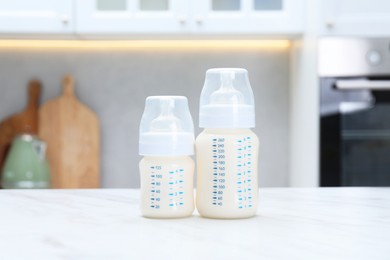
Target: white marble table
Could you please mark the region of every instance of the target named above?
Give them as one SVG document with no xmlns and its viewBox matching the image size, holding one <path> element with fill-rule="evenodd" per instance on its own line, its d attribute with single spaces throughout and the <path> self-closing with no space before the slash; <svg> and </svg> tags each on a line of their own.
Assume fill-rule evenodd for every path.
<svg viewBox="0 0 390 260">
<path fill-rule="evenodd" d="M 4 190 L 0 190 L 0 259 L 182 259 L 324 259 L 390 259 L 390 188 L 353 188 L 307 189 L 280 188 L 280 189 L 260 189 L 260 205 L 258 216 L 243 220 L 220 220 L 204 219 L 195 214 L 192 218 L 169 220 L 157 220 L 141 218 L 138 208 L 139 191 L 122 189 L 118 190 Z"/>
</svg>

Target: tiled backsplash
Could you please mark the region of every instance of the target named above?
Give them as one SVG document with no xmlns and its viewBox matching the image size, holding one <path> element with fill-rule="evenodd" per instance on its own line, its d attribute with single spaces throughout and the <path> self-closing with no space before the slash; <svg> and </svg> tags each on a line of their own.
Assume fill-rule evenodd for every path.
<svg viewBox="0 0 390 260">
<path fill-rule="evenodd" d="M 196 133 L 200 132 L 198 126 L 198 112 L 199 98 L 206 70 L 213 67 L 242 67 L 248 69 L 256 101 L 257 127 L 255 131 L 260 139 L 260 186 L 286 186 L 288 182 L 289 82 L 289 48 L 284 49 L 218 50 L 146 50 L 71 50 L 67 49 L 45 50 L 0 50 L 0 120 L 24 108 L 26 96 L 26 86 L 29 79 L 38 77 L 43 83 L 43 102 L 60 95 L 62 75 L 69 73 L 75 76 L 76 84 L 76 92 L 80 100 L 94 110 L 100 118 L 102 135 L 101 155 L 102 183 L 103 187 L 139 187 L 138 157 L 138 128 L 144 105 L 145 98 L 150 95 L 184 95 L 188 97 L 195 124 Z"/>
</svg>

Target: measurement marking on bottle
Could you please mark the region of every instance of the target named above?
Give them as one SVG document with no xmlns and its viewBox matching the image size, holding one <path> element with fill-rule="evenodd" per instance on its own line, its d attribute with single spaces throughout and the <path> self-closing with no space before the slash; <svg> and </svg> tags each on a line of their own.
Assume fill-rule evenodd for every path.
<svg viewBox="0 0 390 260">
<path fill-rule="evenodd" d="M 183 197 L 184 193 L 183 186 L 181 186 L 181 183 L 183 183 L 184 177 L 184 169 L 180 169 L 178 170 L 179 176 L 179 187 L 178 191 L 179 197 L 179 206 L 183 206 L 184 204 L 184 195 Z"/>
<path fill-rule="evenodd" d="M 160 206 L 161 196 L 161 191 L 160 186 L 161 188 L 161 183 L 162 175 L 160 171 L 163 168 L 160 166 L 151 166 L 150 168 L 151 172 L 150 179 L 150 207 L 155 209 L 159 209 L 161 205 Z"/>
<path fill-rule="evenodd" d="M 177 195 L 174 191 L 173 187 L 174 183 L 173 179 L 175 174 L 175 171 L 169 171 L 168 189 L 171 195 L 172 194 L 169 199 L 169 203 L 168 206 L 170 207 L 174 207 L 175 205 L 175 198 Z"/>
<path fill-rule="evenodd" d="M 219 206 L 223 205 L 225 185 L 226 179 L 225 180 L 226 174 L 225 167 L 226 163 L 225 146 L 225 138 L 212 138 L 212 156 L 213 160 L 212 177 L 213 186 L 212 187 L 212 205 Z"/>
<path fill-rule="evenodd" d="M 251 137 L 247 137 L 237 140 L 237 152 L 238 156 L 237 157 L 237 187 L 238 207 L 239 209 L 249 208 L 253 206 L 252 181 L 252 171 L 251 167 L 252 161 L 252 142 Z"/>
<path fill-rule="evenodd" d="M 184 169 L 180 168 L 176 168 L 178 169 L 171 169 L 168 173 L 168 179 L 166 182 L 168 186 L 168 207 L 179 207 L 184 205 L 184 185 L 183 187 L 184 181 Z"/>
<path fill-rule="evenodd" d="M 244 155 L 245 157 L 245 152 L 243 157 L 243 150 L 245 149 L 245 145 L 243 148 L 242 140 L 237 140 L 237 182 L 238 204 L 238 208 L 242 209 L 244 206 L 244 197 L 242 191 L 243 185 L 242 185 L 245 173 L 242 168 L 243 160 Z"/>
</svg>

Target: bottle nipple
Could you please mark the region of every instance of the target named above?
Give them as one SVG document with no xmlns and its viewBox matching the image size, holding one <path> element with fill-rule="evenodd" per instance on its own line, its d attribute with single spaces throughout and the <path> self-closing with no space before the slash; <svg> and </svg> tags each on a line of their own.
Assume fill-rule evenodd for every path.
<svg viewBox="0 0 390 260">
<path fill-rule="evenodd" d="M 150 131 L 155 132 L 177 132 L 183 129 L 182 128 L 182 127 L 179 119 L 175 116 L 173 112 L 174 106 L 174 100 L 170 99 L 165 99 L 167 100 L 161 100 L 160 103 L 160 111 L 161 111 L 158 117 L 151 121 L 150 130 Z"/>
<path fill-rule="evenodd" d="M 241 92 L 237 91 L 234 87 L 233 85 L 233 81 L 235 78 L 235 73 L 233 72 L 221 72 L 220 76 L 221 84 L 220 88 L 212 93 L 210 99 L 210 103 L 213 104 L 243 104 L 244 102 L 244 98 Z"/>
</svg>

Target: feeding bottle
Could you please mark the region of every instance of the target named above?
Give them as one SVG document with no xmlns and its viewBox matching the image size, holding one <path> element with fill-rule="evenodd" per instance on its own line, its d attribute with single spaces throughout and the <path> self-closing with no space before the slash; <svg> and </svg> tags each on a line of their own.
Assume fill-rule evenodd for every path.
<svg viewBox="0 0 390 260">
<path fill-rule="evenodd" d="M 203 217 L 218 218 L 246 218 L 256 215 L 258 200 L 258 148 L 259 144 L 257 136 L 249 129 L 255 127 L 255 115 L 254 98 L 248 77 L 248 72 L 244 69 L 229 69 L 211 69 L 207 71 L 205 81 L 200 100 L 200 111 L 199 126 L 205 130 L 196 138 L 197 173 L 197 193 L 196 204 L 199 212 Z"/>
<path fill-rule="evenodd" d="M 182 96 L 153 96 L 147 98 L 140 126 L 139 154 L 145 157 L 139 163 L 141 178 L 141 211 L 144 217 L 159 218 L 173 218 L 186 217 L 192 215 L 194 208 L 193 184 L 194 170 L 194 162 L 190 156 L 194 154 L 194 130 L 193 123 L 188 106 L 187 98 Z"/>
</svg>

